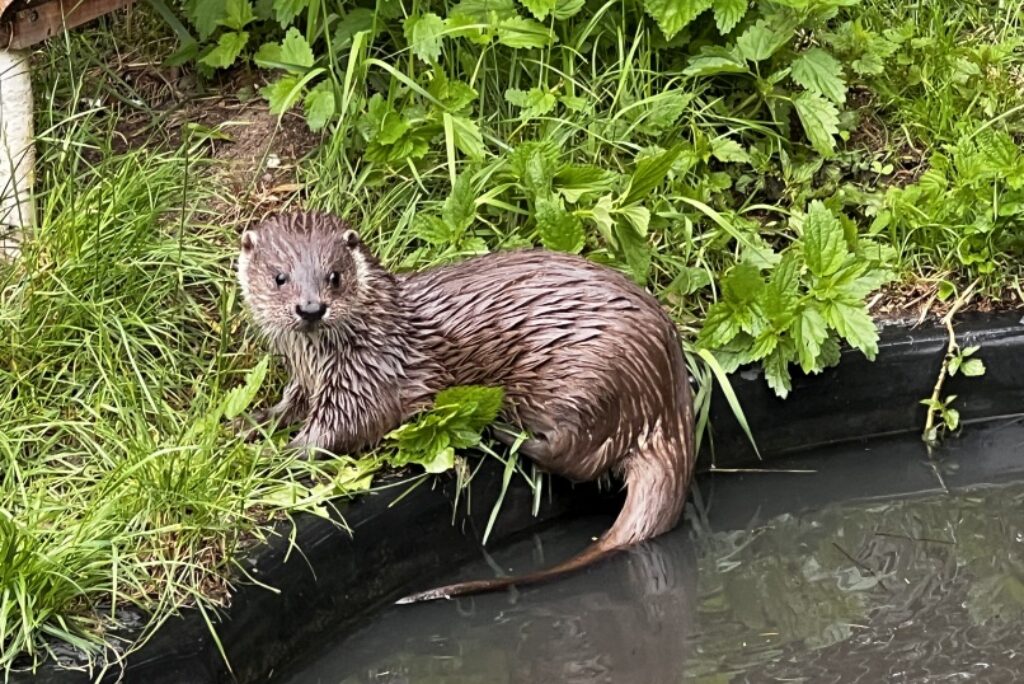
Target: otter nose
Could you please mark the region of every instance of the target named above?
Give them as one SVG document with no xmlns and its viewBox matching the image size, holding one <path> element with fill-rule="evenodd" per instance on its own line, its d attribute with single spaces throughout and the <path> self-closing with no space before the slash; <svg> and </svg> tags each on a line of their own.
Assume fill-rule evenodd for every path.
<svg viewBox="0 0 1024 684">
<path fill-rule="evenodd" d="M 328 307 L 324 303 L 310 300 L 296 305 L 296 313 L 304 320 L 313 322 L 318 321 L 323 317 Z"/>
</svg>

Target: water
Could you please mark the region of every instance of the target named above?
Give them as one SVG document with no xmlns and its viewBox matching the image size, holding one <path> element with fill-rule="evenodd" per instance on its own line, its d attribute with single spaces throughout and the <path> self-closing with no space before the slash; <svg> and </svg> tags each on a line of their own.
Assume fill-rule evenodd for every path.
<svg viewBox="0 0 1024 684">
<path fill-rule="evenodd" d="M 682 682 L 864 682 L 1017 681 L 1024 668 L 1024 426 L 1020 421 L 1002 421 L 974 428 L 929 459 L 916 438 L 860 444 L 772 463 L 772 472 L 710 475 L 699 480 L 703 514 L 689 513 L 690 524 L 578 575 L 544 586 L 507 593 L 386 609 L 356 634 L 327 636 L 322 646 L 302 658 L 302 665 L 278 679 L 289 684 L 586 682 L 647 683 Z M 494 554 L 492 560 L 508 571 L 521 572 L 550 564 L 576 552 L 611 522 L 597 516 L 564 523 Z M 446 580 L 494 575 L 484 561 L 464 567 Z"/>
</svg>

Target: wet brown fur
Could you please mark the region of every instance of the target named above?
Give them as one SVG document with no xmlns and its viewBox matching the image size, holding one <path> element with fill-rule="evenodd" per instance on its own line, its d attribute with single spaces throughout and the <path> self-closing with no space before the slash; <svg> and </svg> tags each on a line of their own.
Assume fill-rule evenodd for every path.
<svg viewBox="0 0 1024 684">
<path fill-rule="evenodd" d="M 441 598 L 543 581 L 582 567 L 607 554 L 658 535 L 674 527 L 681 514 L 693 466 L 693 414 L 686 369 L 676 328 L 654 299 L 620 273 L 572 255 L 538 250 L 500 252 L 401 276 L 386 272 L 345 223 L 330 215 L 302 212 L 273 217 L 245 235 L 238 270 L 243 293 L 259 326 L 286 358 L 292 377 L 281 402 L 259 418 L 304 422 L 292 443 L 293 447 L 350 453 L 372 446 L 391 430 L 430 405 L 437 392 L 452 385 L 478 384 L 504 387 L 507 396 L 502 418 L 532 435 L 519 449 L 545 469 L 576 481 L 592 480 L 609 471 L 625 480 L 626 502 L 614 525 L 592 547 L 561 565 L 528 576 L 461 583 L 412 595 L 400 603 Z M 296 301 L 317 297 L 328 306 L 323 322 L 305 327 L 294 312 Z M 290 273 L 289 283 L 279 288 L 273 279 L 278 272 Z M 341 274 L 335 287 L 327 282 L 331 270 Z"/>
</svg>

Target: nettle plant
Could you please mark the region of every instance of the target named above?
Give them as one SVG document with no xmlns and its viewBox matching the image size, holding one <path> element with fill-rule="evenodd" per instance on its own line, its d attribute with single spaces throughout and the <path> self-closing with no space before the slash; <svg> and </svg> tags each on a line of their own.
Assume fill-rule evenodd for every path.
<svg viewBox="0 0 1024 684">
<path fill-rule="evenodd" d="M 721 299 L 711 306 L 697 344 L 713 351 L 728 373 L 744 364 L 762 361 L 768 385 L 782 398 L 792 389 L 790 364 L 796 363 L 804 373 L 816 373 L 839 362 L 841 340 L 873 359 L 877 352 L 878 333 L 865 305 L 866 296 L 894 277 L 884 265 L 892 262 L 892 250 L 859 236 L 856 225 L 846 216 L 832 212 L 822 201 L 812 201 L 803 215 L 792 218 L 797 238 L 778 255 L 757 251 L 754 258 L 738 263 L 723 277 Z"/>
</svg>

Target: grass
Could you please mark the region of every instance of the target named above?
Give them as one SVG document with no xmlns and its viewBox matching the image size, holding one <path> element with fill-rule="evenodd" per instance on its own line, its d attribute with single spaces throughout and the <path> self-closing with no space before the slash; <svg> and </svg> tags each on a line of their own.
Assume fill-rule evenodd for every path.
<svg viewBox="0 0 1024 684">
<path fill-rule="evenodd" d="M 404 269 L 426 266 L 497 248 L 558 242 L 625 271 L 654 291 L 684 330 L 701 385 L 700 428 L 706 434 L 711 377 L 755 350 L 697 348 L 696 335 L 717 303 L 733 298 L 742 283 L 728 275 L 753 264 L 754 282 L 771 283 L 785 254 L 806 252 L 805 219 L 814 200 L 823 201 L 862 252 L 870 246 L 900 280 L 930 283 L 937 297 L 977 278 L 989 297 L 1017 303 L 1024 192 L 1021 3 L 906 2 L 867 0 L 827 18 L 806 17 L 791 45 L 746 73 L 694 74 L 686 70 L 702 44 L 724 44 L 709 12 L 673 46 L 631 3 L 609 0 L 552 26 L 560 42 L 529 51 L 444 37 L 434 69 L 405 43 L 401 18 L 388 17 L 380 35 L 327 54 L 309 34 L 338 102 L 338 114 L 298 173 L 304 191 L 290 201 L 350 216 L 387 263 Z M 249 215 L 222 185 L 206 144 L 173 134 L 174 110 L 153 105 L 144 84 L 124 78 L 128 63 L 156 63 L 174 49 L 174 40 L 154 16 L 140 9 L 125 20 L 63 36 L 37 54 L 39 226 L 18 264 L 0 266 L 0 668 L 33 666 L 59 641 L 117 658 L 130 646 L 110 637 L 119 618 L 141 608 L 154 628 L 184 604 L 216 605 L 227 596 L 234 558 L 269 533 L 272 518 L 364 487 L 380 459 L 302 465 L 277 452 L 272 444 L 243 444 L 221 427 L 248 400 L 264 401 L 281 382 L 280 369 L 272 366 L 266 389 L 245 380 L 265 355 L 240 310 L 231 269 L 237 225 Z M 801 129 L 791 104 L 805 92 L 787 79 L 769 84 L 771 69 L 787 70 L 807 46 L 825 46 L 843 63 L 846 92 L 835 153 L 825 154 Z M 367 122 L 381 105 L 407 127 L 396 143 Z M 437 88 L 438 74 L 471 87 L 477 95 L 460 105 L 455 89 Z M 437 2 L 405 6 L 411 16 L 430 10 L 447 17 L 453 7 Z M 770 329 L 780 349 L 797 338 L 782 325 Z M 149 137 L 125 139 L 125 122 L 138 120 Z M 150 52 L 125 55 L 125 46 L 142 42 Z M 311 474 L 324 483 L 310 492 L 301 482 Z M 512 88 L 538 98 L 525 108 Z"/>
</svg>

